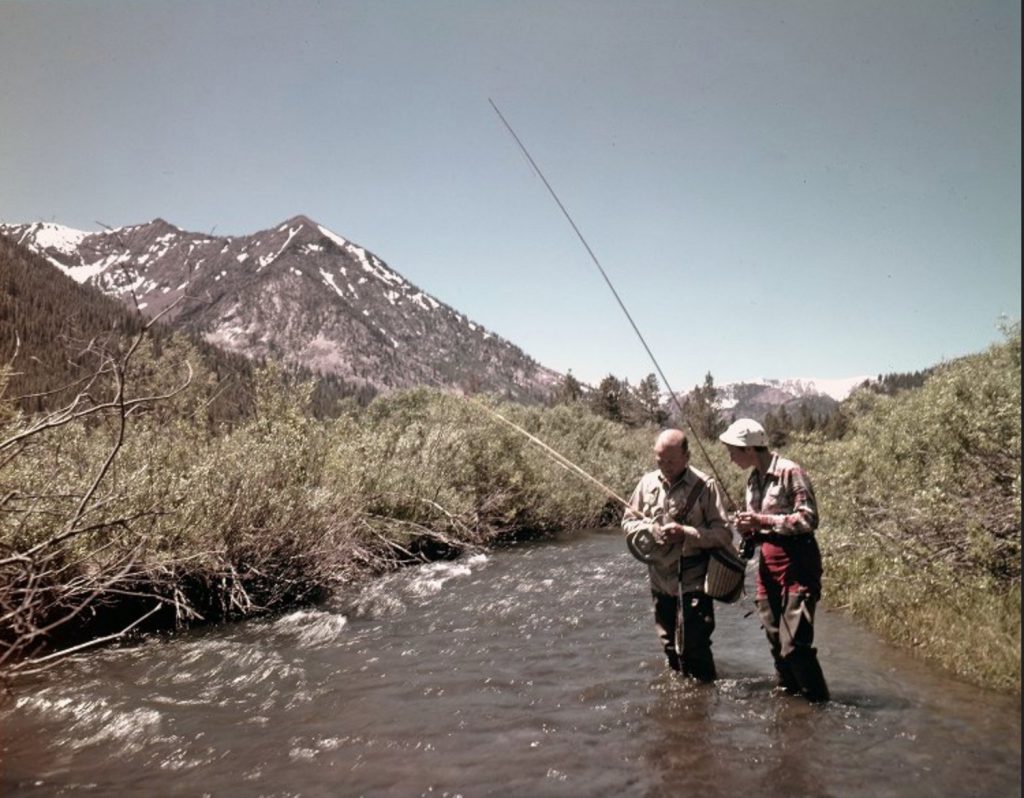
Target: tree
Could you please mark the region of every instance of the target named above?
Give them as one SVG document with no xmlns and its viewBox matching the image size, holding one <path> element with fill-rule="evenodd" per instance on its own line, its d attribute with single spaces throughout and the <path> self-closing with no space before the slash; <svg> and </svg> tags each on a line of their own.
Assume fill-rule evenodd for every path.
<svg viewBox="0 0 1024 798">
<path fill-rule="evenodd" d="M 850 426 L 850 419 L 841 407 L 823 423 L 821 428 L 823 433 L 827 439 L 842 439 L 846 434 Z"/>
<path fill-rule="evenodd" d="M 583 388 L 582 384 L 572 373 L 571 368 L 564 377 L 561 383 L 556 389 L 553 396 L 553 404 L 571 404 L 579 401 L 583 395 Z"/>
<path fill-rule="evenodd" d="M 701 438 L 713 439 L 724 430 L 725 426 L 719 407 L 718 390 L 715 386 L 712 374 L 707 372 L 702 386 L 696 386 L 685 399 L 683 404 L 684 418 Z"/>
<path fill-rule="evenodd" d="M 644 422 L 660 426 L 666 423 L 668 416 L 667 412 L 662 408 L 660 393 L 660 386 L 655 373 L 651 373 L 638 384 L 634 394 Z"/>
<path fill-rule="evenodd" d="M 805 433 L 812 432 L 817 428 L 817 419 L 813 411 L 805 400 L 800 406 L 796 424 L 800 431 Z"/>
<path fill-rule="evenodd" d="M 769 412 L 765 418 L 764 427 L 768 437 L 770 446 L 774 448 L 784 446 L 788 440 L 789 434 L 792 429 L 792 424 L 788 414 L 784 406 L 779 406 L 777 413 Z"/>
<path fill-rule="evenodd" d="M 623 391 L 623 381 L 610 374 L 602 379 L 597 389 L 590 396 L 590 406 L 594 413 L 607 419 L 621 423 L 625 418 L 628 394 Z M 626 386 L 628 392 L 628 382 Z"/>
</svg>

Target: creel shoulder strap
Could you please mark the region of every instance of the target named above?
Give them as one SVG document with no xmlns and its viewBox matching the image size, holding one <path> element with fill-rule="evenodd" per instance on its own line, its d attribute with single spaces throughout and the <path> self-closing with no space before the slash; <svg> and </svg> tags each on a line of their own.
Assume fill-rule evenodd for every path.
<svg viewBox="0 0 1024 798">
<path fill-rule="evenodd" d="M 705 480 L 698 478 L 698 482 L 693 487 L 688 495 L 683 508 L 679 516 L 679 523 L 685 523 L 686 519 L 703 492 L 706 486 Z"/>
</svg>

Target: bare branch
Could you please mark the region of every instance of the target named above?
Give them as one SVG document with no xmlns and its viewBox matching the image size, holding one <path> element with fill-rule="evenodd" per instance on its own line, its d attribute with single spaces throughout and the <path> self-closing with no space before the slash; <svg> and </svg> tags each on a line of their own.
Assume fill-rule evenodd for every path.
<svg viewBox="0 0 1024 798">
<path fill-rule="evenodd" d="M 147 613 L 134 621 L 119 632 L 87 641 L 78 645 L 37 658 L 25 660 L 11 667 L 10 672 L 16 675 L 34 675 L 49 669 L 55 661 L 63 659 L 74 653 L 123 638 L 131 631 L 159 610 L 163 604 L 159 602 Z M 40 665 L 44 663 L 52 663 L 45 668 L 29 667 Z"/>
</svg>

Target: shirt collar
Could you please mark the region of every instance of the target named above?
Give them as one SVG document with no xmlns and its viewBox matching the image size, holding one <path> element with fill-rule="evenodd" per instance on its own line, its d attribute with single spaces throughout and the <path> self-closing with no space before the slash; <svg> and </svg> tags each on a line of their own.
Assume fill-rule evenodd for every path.
<svg viewBox="0 0 1024 798">
<path fill-rule="evenodd" d="M 688 466 L 677 479 L 670 484 L 663 474 L 659 471 L 657 472 L 659 481 L 663 488 L 667 491 L 684 484 L 689 481 L 693 472 L 691 468 Z"/>
<path fill-rule="evenodd" d="M 756 469 L 752 469 L 748 478 L 748 484 L 755 485 L 762 489 L 769 477 L 779 477 L 783 471 L 779 465 L 780 455 L 776 452 L 772 452 L 772 458 L 765 473 L 761 474 Z"/>
</svg>

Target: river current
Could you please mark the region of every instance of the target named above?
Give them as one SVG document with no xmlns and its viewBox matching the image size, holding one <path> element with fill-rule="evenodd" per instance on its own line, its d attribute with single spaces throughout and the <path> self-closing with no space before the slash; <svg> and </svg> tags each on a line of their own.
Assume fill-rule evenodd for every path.
<svg viewBox="0 0 1024 798">
<path fill-rule="evenodd" d="M 734 605 L 718 604 L 714 647 L 720 679 L 715 685 L 697 685 L 665 669 L 653 627 L 645 569 L 628 555 L 618 531 L 597 530 L 402 570 L 325 604 L 270 619 L 213 628 L 96 652 L 65 664 L 19 689 L 0 711 L 0 793 L 4 796 L 648 796 L 1020 796 L 1020 700 L 964 684 L 904 652 L 895 651 L 842 613 L 819 609 L 816 643 L 834 700 L 823 707 L 774 693 L 770 655 L 749 599 Z"/>
</svg>

